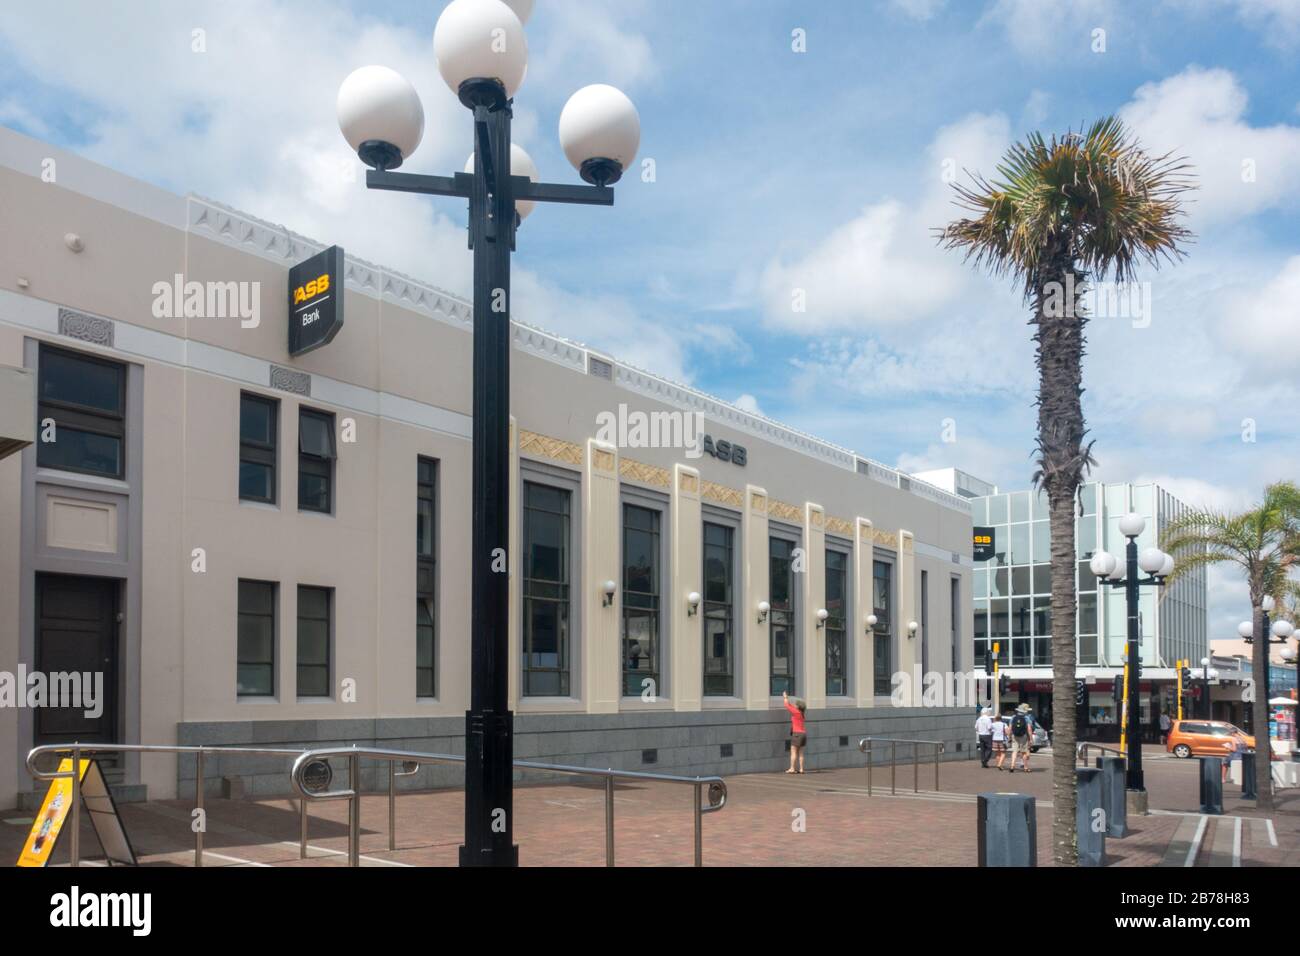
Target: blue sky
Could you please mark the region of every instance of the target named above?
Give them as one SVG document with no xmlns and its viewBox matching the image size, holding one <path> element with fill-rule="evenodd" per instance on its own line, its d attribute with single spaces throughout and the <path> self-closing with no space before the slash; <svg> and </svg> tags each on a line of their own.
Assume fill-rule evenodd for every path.
<svg viewBox="0 0 1300 956">
<path fill-rule="evenodd" d="M 626 177 L 613 209 L 543 206 L 524 225 L 515 262 L 515 315 L 907 470 L 956 465 L 1010 488 L 1026 487 L 1032 470 L 1035 374 L 1025 310 L 1010 283 L 985 277 L 933 243 L 931 230 L 956 215 L 946 170 L 990 172 L 1008 143 L 1033 129 L 1056 133 L 1118 111 L 1155 153 L 1173 149 L 1189 158 L 1201 183 L 1187 222 L 1197 235 L 1184 262 L 1142 275 L 1151 298 L 1150 322 L 1098 318 L 1091 327 L 1084 400 L 1103 480 L 1162 480 L 1190 503 L 1235 506 L 1255 498 L 1266 481 L 1297 476 L 1296 377 L 1300 290 L 1300 4 L 1291 0 L 838 0 L 816 4 L 767 0 L 538 0 L 528 28 L 531 67 L 516 100 L 516 135 L 549 181 L 577 181 L 560 151 L 554 127 L 568 94 L 592 81 L 620 85 L 641 110 L 642 157 L 655 160 L 655 182 Z M 171 189 L 198 192 L 464 294 L 470 286 L 460 204 L 367 193 L 334 121 L 334 97 L 342 77 L 365 63 L 387 63 L 414 81 L 426 109 L 425 140 L 406 168 L 440 173 L 460 168 L 470 149 L 468 118 L 437 74 L 430 37 L 441 3 L 254 2 L 38 4 L 8 10 L 0 25 L 0 122 Z M 1212 577 L 1215 633 L 1228 631 L 1246 611 L 1239 581 L 1228 572 Z M 806 292 L 807 312 L 789 309 L 794 288 Z M 793 30 L 805 31 L 807 52 L 792 51 Z M 941 440 L 945 420 L 955 426 L 956 442 Z"/>
</svg>

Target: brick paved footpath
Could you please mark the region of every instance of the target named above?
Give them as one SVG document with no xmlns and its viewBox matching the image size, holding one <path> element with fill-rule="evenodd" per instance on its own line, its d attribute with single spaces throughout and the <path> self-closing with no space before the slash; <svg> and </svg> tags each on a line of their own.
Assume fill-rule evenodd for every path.
<svg viewBox="0 0 1300 956">
<path fill-rule="evenodd" d="M 1050 755 L 1034 756 L 1029 774 L 981 769 L 975 760 L 945 762 L 941 767 L 940 789 L 911 794 L 912 770 L 899 767 L 897 796 L 890 796 L 888 766 L 875 770 L 874 795 L 867 796 L 865 767 L 794 775 L 777 773 L 728 777 L 729 799 L 724 810 L 703 816 L 705 865 L 839 866 L 844 865 L 968 866 L 976 865 L 976 793 L 990 791 L 1026 792 L 1037 797 L 1039 865 L 1051 865 L 1051 792 Z M 1283 790 L 1277 811 L 1263 815 L 1227 785 L 1224 817 L 1202 817 L 1198 812 L 1198 762 L 1174 760 L 1153 749 L 1146 752 L 1146 781 L 1154 814 L 1129 820 L 1130 836 L 1106 842 L 1109 866 L 1183 866 L 1192 847 L 1195 866 L 1300 864 L 1300 794 Z M 312 804 L 308 860 L 299 860 L 297 804 L 291 799 L 207 800 L 206 866 L 342 866 L 346 860 L 346 803 L 335 801 Z M 605 862 L 604 787 L 552 785 L 516 787 L 515 833 L 523 865 L 598 866 Z M 362 802 L 362 863 L 369 866 L 455 865 L 463 827 L 463 801 L 459 789 L 398 795 L 398 850 L 388 851 L 387 795 L 366 795 Z M 618 865 L 687 866 L 693 861 L 692 788 L 659 783 L 637 784 L 616 789 L 616 857 Z M 189 801 L 157 801 L 120 807 L 141 863 L 149 865 L 193 865 Z M 15 860 L 27 829 L 24 813 L 0 810 L 0 859 Z M 81 841 L 88 861 L 100 851 L 87 822 Z M 933 788 L 933 766 L 921 768 L 920 787 Z M 67 859 L 66 833 L 57 854 Z"/>
</svg>

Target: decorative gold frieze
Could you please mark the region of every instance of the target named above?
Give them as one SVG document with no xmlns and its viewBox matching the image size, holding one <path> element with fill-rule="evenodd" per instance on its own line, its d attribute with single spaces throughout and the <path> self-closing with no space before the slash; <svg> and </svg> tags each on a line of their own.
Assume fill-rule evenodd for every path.
<svg viewBox="0 0 1300 956">
<path fill-rule="evenodd" d="M 721 485 L 711 481 L 703 481 L 701 493 L 703 497 L 718 503 L 739 509 L 744 507 L 744 496 L 741 491 Z"/>
<path fill-rule="evenodd" d="M 679 486 L 681 491 L 692 494 L 698 494 L 699 490 L 699 479 L 697 475 L 684 472 L 680 474 Z"/>
<path fill-rule="evenodd" d="M 755 492 L 750 494 L 751 507 L 754 514 L 765 514 L 767 510 L 767 498 L 765 494 Z"/>
<path fill-rule="evenodd" d="M 892 548 L 897 548 L 898 544 L 898 536 L 896 532 L 893 533 L 874 528 L 872 528 L 872 535 L 874 543 Z"/>
<path fill-rule="evenodd" d="M 521 429 L 519 443 L 520 454 L 545 458 L 576 466 L 583 465 L 584 455 L 582 447 L 577 444 Z"/>
<path fill-rule="evenodd" d="M 592 466 L 594 470 L 610 473 L 613 473 L 615 465 L 615 457 L 613 453 L 606 449 L 592 448 Z"/>
<path fill-rule="evenodd" d="M 811 523 L 814 529 L 823 529 L 824 523 L 824 514 L 820 510 L 810 509 Z"/>
<path fill-rule="evenodd" d="M 826 528 L 827 532 L 834 534 L 851 538 L 853 534 L 853 523 L 847 520 L 831 516 L 828 516 L 825 520 Z"/>
<path fill-rule="evenodd" d="M 624 479 L 667 489 L 671 488 L 671 473 L 665 469 L 626 458 L 620 458 L 620 476 Z M 685 479 L 695 477 L 683 474 L 683 490 L 687 490 L 684 485 Z"/>
<path fill-rule="evenodd" d="M 774 499 L 770 501 L 768 512 L 770 516 L 783 520 L 793 522 L 801 522 L 803 518 L 803 514 L 801 509 L 794 505 Z"/>
</svg>

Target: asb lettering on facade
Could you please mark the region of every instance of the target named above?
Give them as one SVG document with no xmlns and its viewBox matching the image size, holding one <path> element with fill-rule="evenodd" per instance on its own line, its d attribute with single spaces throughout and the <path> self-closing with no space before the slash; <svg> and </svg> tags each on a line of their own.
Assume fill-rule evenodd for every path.
<svg viewBox="0 0 1300 956">
<path fill-rule="evenodd" d="M 743 466 L 747 465 L 747 449 L 743 446 L 737 445 L 723 439 L 715 441 L 711 435 L 705 434 L 702 438 L 701 451 L 721 461 L 729 461 L 736 465 Z"/>
<path fill-rule="evenodd" d="M 336 244 L 290 268 L 289 276 L 289 354 L 301 355 L 331 342 L 342 327 L 344 320 L 342 285 L 344 251 Z"/>
</svg>

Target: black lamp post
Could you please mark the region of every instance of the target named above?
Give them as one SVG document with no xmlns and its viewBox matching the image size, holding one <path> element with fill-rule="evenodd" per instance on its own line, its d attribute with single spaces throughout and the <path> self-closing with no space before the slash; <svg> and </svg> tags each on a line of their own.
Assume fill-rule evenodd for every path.
<svg viewBox="0 0 1300 956">
<path fill-rule="evenodd" d="M 1125 721 L 1125 733 L 1128 743 L 1127 756 L 1127 789 L 1137 791 L 1145 791 L 1142 764 L 1142 745 L 1140 715 L 1140 677 L 1141 673 L 1139 611 L 1139 589 L 1144 586 L 1162 586 L 1173 569 L 1173 558 L 1156 548 L 1147 548 L 1139 555 L 1136 539 L 1145 529 L 1145 519 L 1138 514 L 1128 513 L 1120 519 L 1119 530 L 1128 539 L 1123 560 L 1104 551 L 1095 552 L 1091 560 L 1091 568 L 1102 584 L 1125 587 L 1127 619 L 1127 688 L 1128 710 Z M 1150 576 L 1139 579 L 1139 569 Z"/>
<path fill-rule="evenodd" d="M 518 864 L 518 849 L 513 843 L 513 715 L 509 709 L 509 442 L 511 330 L 510 267 L 518 226 L 536 201 L 613 205 L 612 188 L 639 147 L 639 118 L 630 100 L 615 88 L 598 84 L 578 90 L 562 110 L 559 133 L 564 152 L 590 186 L 537 183 L 531 159 L 511 142 L 512 98 L 524 75 L 528 51 L 523 26 L 533 0 L 452 0 L 438 19 L 433 42 L 441 75 L 473 115 L 473 151 L 469 170 L 447 177 L 392 172 L 420 143 L 424 113 L 414 88 L 399 75 L 383 67 L 366 66 L 349 75 L 339 90 L 338 111 L 341 130 L 366 166 L 368 188 L 468 199 L 469 245 L 473 252 L 472 538 L 471 553 L 471 705 L 466 714 L 465 843 L 459 850 L 461 866 L 510 866 Z"/>
<path fill-rule="evenodd" d="M 1264 693 L 1266 700 L 1271 700 L 1271 688 L 1269 646 L 1275 644 L 1285 644 L 1295 631 L 1293 625 L 1284 619 L 1270 623 L 1270 616 L 1275 607 L 1274 597 L 1266 595 L 1261 603 L 1263 644 L 1263 663 L 1264 687 L 1255 689 L 1257 693 Z M 1252 622 L 1243 622 L 1238 626 L 1238 631 L 1244 642 L 1249 645 L 1254 645 L 1254 631 Z M 1256 735 L 1258 751 L 1259 729 L 1252 726 L 1251 731 Z M 1265 728 L 1263 733 L 1267 734 L 1269 728 Z"/>
</svg>

